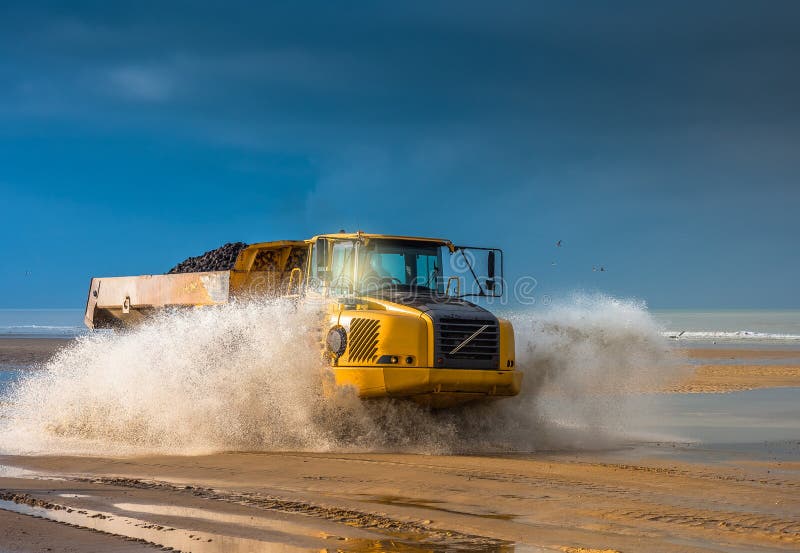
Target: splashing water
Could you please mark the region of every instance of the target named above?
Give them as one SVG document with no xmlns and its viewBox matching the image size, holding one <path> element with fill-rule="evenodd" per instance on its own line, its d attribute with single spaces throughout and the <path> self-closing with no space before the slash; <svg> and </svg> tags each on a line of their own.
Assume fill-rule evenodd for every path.
<svg viewBox="0 0 800 553">
<path fill-rule="evenodd" d="M 634 394 L 654 392 L 687 376 L 685 359 L 664 340 L 661 328 L 647 311 L 644 303 L 630 300 L 621 300 L 602 295 L 576 295 L 570 301 L 554 305 L 546 311 L 511 316 L 517 338 L 517 357 L 522 360 L 525 376 L 520 402 L 508 408 L 507 416 L 522 422 L 522 430 L 532 432 L 531 422 L 535 421 L 541 433 L 540 442 L 558 447 L 571 446 L 579 447 L 607 445 L 614 436 L 624 437 L 626 423 L 638 415 L 629 399 Z M 537 414 L 534 419 L 524 413 Z"/>
<path fill-rule="evenodd" d="M 195 453 L 226 450 L 402 451 L 435 453 L 494 451 L 529 451 L 537 448 L 587 444 L 567 428 L 590 428 L 590 436 L 624 418 L 619 393 L 655 387 L 674 374 L 677 366 L 659 329 L 641 305 L 595 295 L 541 312 L 516 313 L 512 317 L 516 332 L 518 368 L 526 374 L 520 397 L 433 413 L 408 401 L 381 400 L 361 401 L 348 389 L 333 390 L 319 350 L 322 313 L 310 306 L 284 301 L 225 305 L 219 308 L 164 314 L 133 331 L 115 335 L 95 334 L 81 337 L 42 368 L 19 382 L 0 405 L 0 451 L 11 453 Z"/>
</svg>

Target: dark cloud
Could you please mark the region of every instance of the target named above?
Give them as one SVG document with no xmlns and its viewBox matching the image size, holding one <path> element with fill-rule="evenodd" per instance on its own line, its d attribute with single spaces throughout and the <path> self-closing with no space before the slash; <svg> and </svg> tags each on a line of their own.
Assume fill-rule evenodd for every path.
<svg viewBox="0 0 800 553">
<path fill-rule="evenodd" d="M 622 270 L 601 284 L 587 279 L 577 260 L 573 271 L 539 278 L 554 287 L 603 286 L 665 304 L 702 303 L 708 296 L 677 297 L 675 281 L 686 277 L 675 265 L 702 260 L 706 252 L 722 267 L 735 267 L 738 275 L 711 299 L 718 304 L 730 303 L 768 267 L 774 276 L 799 267 L 774 248 L 764 257 L 760 244 L 777 240 L 788 249 L 799 228 L 790 206 L 797 205 L 800 79 L 795 67 L 800 48 L 795 2 L 673 2 L 657 6 L 638 2 L 480 3 L 474 2 L 277 4 L 179 2 L 130 4 L 82 2 L 8 5 L 0 29 L 0 139 L 13 146 L 32 139 L 44 158 L 55 158 L 54 148 L 71 150 L 69 158 L 85 161 L 61 166 L 51 185 L 9 145 L 0 183 L 65 198 L 101 180 L 129 188 L 136 174 L 142 195 L 128 202 L 146 212 L 153 203 L 140 199 L 157 195 L 193 220 L 182 198 L 197 188 L 210 191 L 220 179 L 238 182 L 225 206 L 230 220 L 265 218 L 305 234 L 346 226 L 471 237 L 503 244 L 516 256 L 515 271 L 533 273 L 551 265 L 546 246 L 566 233 L 585 266 L 612 257 Z M 99 142 L 107 145 L 107 159 L 123 169 L 99 173 L 90 167 Z M 119 204 L 118 194 L 84 200 L 110 210 Z M 774 304 L 780 293 L 763 292 L 760 301 Z M 707 267 L 696 282 L 706 284 L 713 270 Z M 774 289 L 789 293 L 786 280 Z M 162 207 L 151 216 L 163 222 Z M 748 240 L 734 237 L 743 228 Z"/>
</svg>

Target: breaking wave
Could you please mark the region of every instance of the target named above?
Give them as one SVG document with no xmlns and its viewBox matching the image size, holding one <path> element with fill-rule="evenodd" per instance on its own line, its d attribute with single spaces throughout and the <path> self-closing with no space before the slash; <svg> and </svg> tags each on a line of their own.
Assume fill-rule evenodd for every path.
<svg viewBox="0 0 800 553">
<path fill-rule="evenodd" d="M 518 369 L 526 373 L 520 397 L 433 412 L 406 401 L 380 400 L 360 401 L 350 389 L 333 389 L 320 354 L 319 328 L 324 315 L 312 306 L 283 300 L 165 314 L 128 333 L 82 335 L 44 366 L 18 382 L 0 404 L 0 450 L 6 453 L 54 453 L 119 454 L 152 452 L 195 453 L 230 450 L 397 451 L 436 453 L 501 451 L 530 451 L 544 448 L 593 445 L 599 436 L 624 430 L 625 412 L 624 394 L 656 388 L 675 376 L 679 364 L 643 304 L 600 296 L 579 297 L 546 310 L 512 313 L 516 333 Z"/>
<path fill-rule="evenodd" d="M 781 342 L 796 342 L 800 341 L 800 335 L 795 334 L 759 332 L 746 330 L 738 331 L 665 331 L 661 334 L 673 340 L 686 341 L 709 342 L 707 341 L 738 342 L 742 341 L 780 343 Z"/>
<path fill-rule="evenodd" d="M 0 326 L 0 336 L 23 337 L 50 337 L 67 338 L 79 336 L 87 333 L 86 327 L 29 324 L 31 325 L 10 325 Z"/>
</svg>

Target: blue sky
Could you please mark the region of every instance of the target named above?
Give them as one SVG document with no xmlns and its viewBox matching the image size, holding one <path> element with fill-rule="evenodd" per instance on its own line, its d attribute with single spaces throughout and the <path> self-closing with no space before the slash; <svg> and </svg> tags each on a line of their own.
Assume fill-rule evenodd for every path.
<svg viewBox="0 0 800 553">
<path fill-rule="evenodd" d="M 0 26 L 0 307 L 81 307 L 91 276 L 163 272 L 184 258 L 228 242 L 299 238 L 340 229 L 441 236 L 463 243 L 502 247 L 506 253 L 506 276 L 534 275 L 541 293 L 556 297 L 580 290 L 644 299 L 654 308 L 799 307 L 800 111 L 800 33 L 800 8 L 796 2 L 725 2 L 628 2 L 534 2 L 316 3 L 145 3 L 68 2 L 6 4 Z"/>
</svg>

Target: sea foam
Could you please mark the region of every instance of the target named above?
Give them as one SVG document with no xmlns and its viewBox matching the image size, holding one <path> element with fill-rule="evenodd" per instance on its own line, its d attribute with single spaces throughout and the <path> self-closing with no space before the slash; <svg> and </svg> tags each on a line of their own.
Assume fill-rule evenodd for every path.
<svg viewBox="0 0 800 553">
<path fill-rule="evenodd" d="M 734 342 L 766 342 L 773 343 L 786 342 L 790 343 L 795 342 L 800 342 L 800 335 L 784 333 L 774 333 L 745 330 L 733 331 L 665 331 L 662 333 L 665 337 L 676 340 L 706 342 L 711 341 Z"/>
</svg>

